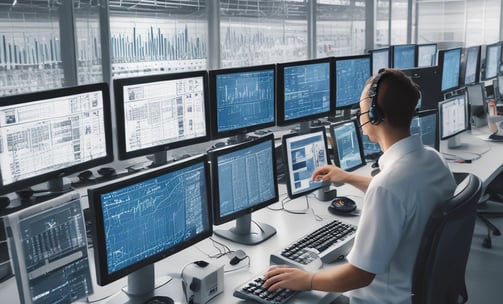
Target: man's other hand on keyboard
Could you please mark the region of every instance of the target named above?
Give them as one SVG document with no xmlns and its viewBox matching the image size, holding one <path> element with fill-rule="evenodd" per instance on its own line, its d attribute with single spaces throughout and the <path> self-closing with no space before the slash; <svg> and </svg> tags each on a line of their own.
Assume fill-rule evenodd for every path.
<svg viewBox="0 0 503 304">
<path fill-rule="evenodd" d="M 314 273 L 309 272 L 293 267 L 280 265 L 270 267 L 268 271 L 264 274 L 265 282 L 262 286 L 270 291 L 273 291 L 279 288 L 287 288 L 293 290 L 303 291 L 312 289 L 312 280 Z"/>
</svg>

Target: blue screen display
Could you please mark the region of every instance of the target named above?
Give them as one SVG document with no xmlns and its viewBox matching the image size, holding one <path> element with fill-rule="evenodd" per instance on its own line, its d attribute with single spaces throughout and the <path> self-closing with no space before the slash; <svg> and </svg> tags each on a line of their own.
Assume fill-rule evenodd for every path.
<svg viewBox="0 0 503 304">
<path fill-rule="evenodd" d="M 411 134 L 416 134 L 420 136 L 424 145 L 427 145 L 435 149 L 439 149 L 436 145 L 437 133 L 438 133 L 437 128 L 437 116 L 436 111 L 432 113 L 421 117 L 417 116 L 412 119 L 411 124 Z"/>
<path fill-rule="evenodd" d="M 336 60 L 336 108 L 342 108 L 358 104 L 360 99 L 361 94 L 366 82 L 370 77 L 370 57 L 365 57 L 363 58 L 355 58 Z"/>
<path fill-rule="evenodd" d="M 501 47 L 500 43 L 495 45 L 491 45 L 487 46 L 486 52 L 486 56 L 485 63 L 486 61 L 485 72 L 485 78 L 486 80 L 494 78 L 499 74 L 501 55 Z"/>
<path fill-rule="evenodd" d="M 216 96 L 217 118 L 217 126 L 218 132 L 230 131 L 267 123 L 275 122 L 275 74 L 274 69 L 266 70 L 232 73 L 220 74 L 216 76 Z"/>
<path fill-rule="evenodd" d="M 472 84 L 476 82 L 477 80 L 477 71 L 478 71 L 477 67 L 479 64 L 478 60 L 479 56 L 479 50 L 478 46 L 473 48 L 469 48 L 467 49 L 465 66 L 465 75 L 464 84 Z"/>
<path fill-rule="evenodd" d="M 376 75 L 380 69 L 385 68 L 389 68 L 389 49 L 382 49 L 378 50 L 374 50 L 371 52 L 372 56 L 372 75 Z"/>
<path fill-rule="evenodd" d="M 418 58 L 417 67 L 421 67 L 434 66 L 436 63 L 436 54 L 437 46 L 434 44 L 430 45 L 419 45 L 418 48 Z"/>
<path fill-rule="evenodd" d="M 330 111 L 330 62 L 322 63 L 309 64 L 284 67 L 284 121 L 318 114 L 322 113 L 326 113 Z"/>
<path fill-rule="evenodd" d="M 459 85 L 460 62 L 461 60 L 461 48 L 456 49 L 448 50 L 444 52 L 444 56 L 442 70 L 442 74 L 441 91 L 446 91 L 450 89 L 456 89 Z"/>
<path fill-rule="evenodd" d="M 393 46 L 393 66 L 394 68 L 403 69 L 411 68 L 415 67 L 415 45 L 399 45 L 397 46 Z"/>
</svg>

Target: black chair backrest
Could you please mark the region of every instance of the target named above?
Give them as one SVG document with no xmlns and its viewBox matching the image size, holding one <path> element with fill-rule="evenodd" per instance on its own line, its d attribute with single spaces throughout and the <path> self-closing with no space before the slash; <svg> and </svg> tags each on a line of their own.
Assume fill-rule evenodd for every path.
<svg viewBox="0 0 503 304">
<path fill-rule="evenodd" d="M 482 182 L 478 177 L 472 174 L 467 174 L 466 178 L 459 184 L 454 195 L 447 201 L 437 206 L 434 210 L 425 228 L 415 263 L 412 281 L 412 304 L 436 304 L 465 303 L 468 299 L 465 282 L 465 271 L 473 234 L 476 217 L 476 207 L 482 192 Z"/>
</svg>

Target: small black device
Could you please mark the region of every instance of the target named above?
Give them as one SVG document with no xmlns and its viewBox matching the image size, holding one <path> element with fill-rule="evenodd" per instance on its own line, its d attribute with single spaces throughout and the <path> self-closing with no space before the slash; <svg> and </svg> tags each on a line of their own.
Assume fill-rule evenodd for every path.
<svg viewBox="0 0 503 304">
<path fill-rule="evenodd" d="M 172 298 L 165 296 L 155 296 L 142 303 L 145 304 L 173 304 L 174 302 Z"/>
<path fill-rule="evenodd" d="M 78 174 L 78 177 L 80 181 L 86 181 L 90 180 L 93 176 L 93 175 L 92 171 L 88 170 L 85 170 Z"/>
<path fill-rule="evenodd" d="M 100 176 L 108 177 L 116 174 L 116 170 L 114 168 L 110 167 L 101 167 L 101 168 L 97 170 L 98 174 L 102 175 Z"/>
<path fill-rule="evenodd" d="M 356 203 L 351 199 L 347 197 L 338 197 L 333 200 L 328 208 L 329 211 L 334 214 L 348 213 L 352 212 L 357 209 L 356 208 Z"/>
</svg>

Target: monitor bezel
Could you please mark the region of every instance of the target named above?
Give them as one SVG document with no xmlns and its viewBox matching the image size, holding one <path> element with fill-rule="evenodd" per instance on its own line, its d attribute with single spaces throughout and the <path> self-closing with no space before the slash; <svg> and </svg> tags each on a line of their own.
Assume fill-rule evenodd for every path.
<svg viewBox="0 0 503 304">
<path fill-rule="evenodd" d="M 337 110 L 350 109 L 355 107 L 359 104 L 360 100 L 360 96 L 358 99 L 353 101 L 354 102 L 343 106 L 339 106 L 338 104 L 337 97 L 337 63 L 341 61 L 351 60 L 358 59 L 368 59 L 369 61 L 369 68 L 368 72 L 369 77 L 365 80 L 367 81 L 372 75 L 372 59 L 371 54 L 364 54 L 360 55 L 356 55 L 339 57 L 335 57 L 334 73 L 335 77 L 334 76 L 335 88 L 335 109 Z M 365 86 L 365 82 L 362 87 L 362 90 Z M 359 97 L 361 92 L 360 91 L 358 96 Z"/>
<path fill-rule="evenodd" d="M 210 110 L 211 118 L 210 123 L 211 139 L 217 139 L 234 136 L 243 135 L 251 132 L 270 127 L 275 126 L 276 122 L 276 103 L 277 77 L 276 64 L 266 64 L 264 65 L 229 68 L 214 70 L 209 70 L 209 84 Z M 219 75 L 231 74 L 247 72 L 253 72 L 266 71 L 271 69 L 273 73 L 274 90 L 273 95 L 273 121 L 248 126 L 236 129 L 223 131 L 218 131 L 218 117 L 216 81 Z"/>
<path fill-rule="evenodd" d="M 334 57 L 327 57 L 316 59 L 299 61 L 277 64 L 276 71 L 277 82 L 276 111 L 276 124 L 279 126 L 286 126 L 295 123 L 329 116 L 335 113 L 335 82 L 333 79 L 333 75 L 335 75 L 335 62 Z M 329 63 L 329 102 L 330 102 L 328 111 L 303 116 L 287 120 L 285 117 L 285 100 L 284 91 L 285 87 L 284 80 L 284 68 L 316 64 Z"/>
<path fill-rule="evenodd" d="M 277 169 L 275 161 L 276 160 L 275 143 L 274 134 L 269 134 L 264 136 L 248 141 L 231 146 L 221 148 L 210 151 L 209 156 L 211 167 L 211 171 L 213 207 L 213 220 L 215 225 L 220 225 L 239 218 L 244 215 L 249 214 L 266 207 L 278 201 L 279 199 L 279 193 L 277 181 Z M 218 158 L 221 156 L 261 144 L 266 142 L 270 142 L 272 151 L 273 172 L 275 193 L 275 197 L 256 205 L 248 207 L 225 216 L 220 216 L 220 199 L 219 192 Z"/>
<path fill-rule="evenodd" d="M 439 66 L 430 66 L 428 67 L 418 67 L 410 69 L 404 69 L 401 71 L 405 74 L 417 85 L 419 90 L 420 90 L 421 96 L 419 111 L 432 110 L 430 109 L 438 110 L 438 103 L 444 99 L 443 94 L 441 90 L 441 74 Z"/>
<path fill-rule="evenodd" d="M 418 111 L 414 114 L 413 119 L 417 117 L 420 118 L 431 115 L 435 115 L 435 139 L 434 146 L 433 148 L 438 151 L 440 151 L 440 145 L 439 128 L 438 109 L 427 109 L 429 110 L 424 110 Z"/>
<path fill-rule="evenodd" d="M 478 83 L 480 81 L 481 63 L 481 45 L 475 45 L 477 46 L 473 46 L 465 48 L 463 53 L 461 66 L 462 64 L 462 75 L 463 85 L 470 85 Z M 471 50 L 477 50 L 477 55 L 475 71 L 475 80 L 472 82 L 466 82 L 466 77 L 467 63 L 468 55 Z"/>
<path fill-rule="evenodd" d="M 469 119 L 468 98 L 467 100 L 466 92 L 461 93 L 463 94 L 459 94 L 439 102 L 438 107 L 438 127 L 440 140 L 446 140 L 468 130 L 469 130 Z M 456 132 L 455 133 L 444 136 L 443 133 L 444 133 L 443 126 L 443 113 L 442 106 L 447 103 L 451 102 L 456 99 L 460 97 L 461 96 L 463 96 L 465 105 L 465 109 L 464 116 L 465 116 L 464 123 L 464 127 L 463 129 Z"/>
<path fill-rule="evenodd" d="M 483 81 L 491 80 L 497 78 L 497 76 L 501 74 L 500 68 L 502 63 L 503 49 L 503 42 L 499 41 L 494 43 L 485 45 L 484 52 L 483 67 L 483 71 L 481 76 Z M 489 78 L 487 75 L 487 64 L 489 49 L 491 48 L 494 47 L 499 48 L 500 57 L 498 58 L 497 58 L 499 62 L 499 66 L 497 68 L 496 75 L 491 75 Z"/>
<path fill-rule="evenodd" d="M 389 64 L 391 68 L 397 68 L 395 65 L 395 50 L 396 48 L 409 47 L 413 49 L 414 50 L 413 59 L 412 59 L 414 67 L 401 67 L 398 69 L 403 69 L 416 67 L 417 49 L 417 48 L 415 44 L 398 44 L 396 45 L 392 45 L 388 48 L 390 49 L 389 54 L 390 55 L 389 60 Z"/>
<path fill-rule="evenodd" d="M 19 95 L 0 97 L 0 107 L 16 106 L 53 98 L 60 98 L 66 96 L 88 93 L 97 91 L 101 91 L 103 98 L 103 110 L 105 142 L 106 155 L 98 158 L 48 172 L 19 180 L 6 185 L 1 185 L 0 190 L 0 194 L 5 194 L 10 193 L 54 179 L 59 178 L 73 174 L 112 162 L 114 158 L 113 149 L 111 114 L 110 93 L 109 88 L 107 82 L 97 83 L 71 87 L 62 88 Z M 0 167 L 0 177 L 2 173 Z"/>
<path fill-rule="evenodd" d="M 348 168 L 344 168 L 344 170 L 350 172 L 355 170 L 366 165 L 365 154 L 364 156 L 363 145 L 361 135 L 361 133 L 359 129 L 359 125 L 356 119 L 349 119 L 351 120 L 346 120 L 331 124 L 330 127 L 330 133 L 333 143 L 332 148 L 333 152 L 334 162 L 336 166 L 340 167 L 340 161 L 338 155 L 338 150 L 336 138 L 335 133 L 335 129 L 341 126 L 349 124 L 353 124 L 354 129 L 356 134 L 359 147 L 360 163 L 354 166 Z"/>
<path fill-rule="evenodd" d="M 368 53 L 370 54 L 371 58 L 371 71 L 372 75 L 376 75 L 381 68 L 389 68 L 390 66 L 390 48 L 388 47 L 383 47 L 385 48 L 380 48 L 369 50 Z M 376 70 L 378 71 L 374 71 L 373 67 L 374 61 L 374 53 L 380 53 L 382 52 L 386 52 L 387 54 L 387 64 L 385 67 L 381 67 Z"/>
<path fill-rule="evenodd" d="M 435 66 L 437 62 L 437 60 L 438 44 L 436 43 L 425 43 L 423 44 L 418 44 L 416 45 L 415 56 L 415 67 L 422 67 Z M 421 48 L 426 47 L 430 47 L 433 46 L 435 47 L 435 62 L 433 62 L 433 64 L 425 66 L 419 66 L 419 52 Z"/>
<path fill-rule="evenodd" d="M 175 163 L 171 163 L 166 165 L 145 171 L 93 188 L 88 188 L 89 206 L 93 220 L 92 223 L 92 233 L 94 242 L 94 253 L 97 283 L 101 286 L 107 285 L 144 267 L 152 264 L 179 252 L 206 238 L 211 236 L 213 232 L 213 222 L 211 214 L 211 188 L 209 168 L 206 154 L 202 154 Z M 99 195 L 120 189 L 150 179 L 198 164 L 202 164 L 205 172 L 205 181 L 207 189 L 206 194 L 206 201 L 208 228 L 192 238 L 135 263 L 112 273 L 107 273 L 107 253 L 104 220 Z"/>
<path fill-rule="evenodd" d="M 450 92 L 459 88 L 461 84 L 461 66 L 462 48 L 460 47 L 454 47 L 456 48 L 443 49 L 438 51 L 438 65 L 440 69 L 441 78 L 440 81 L 441 82 L 440 87 L 442 93 Z M 458 74 L 457 85 L 455 86 L 450 87 L 446 88 L 442 88 L 442 83 L 444 71 L 444 62 L 445 54 L 449 52 L 453 52 L 455 51 L 459 51 L 459 69 Z"/>
<path fill-rule="evenodd" d="M 192 71 L 188 72 L 165 74 L 161 74 L 113 79 L 114 90 L 117 133 L 118 156 L 119 160 L 124 160 L 156 153 L 195 144 L 206 142 L 210 140 L 210 120 L 208 82 L 208 75 L 207 71 Z M 205 127 L 206 131 L 204 136 L 202 136 L 180 140 L 179 139 L 154 146 L 128 151 L 126 147 L 125 121 L 124 104 L 124 92 L 123 88 L 126 86 L 168 81 L 175 81 L 181 79 L 203 77 Z"/>
<path fill-rule="evenodd" d="M 292 133 L 286 134 L 282 136 L 282 147 L 283 155 L 282 155 L 284 163 L 287 189 L 288 196 L 290 199 L 294 199 L 298 197 L 303 196 L 330 185 L 329 181 L 321 183 L 316 187 L 305 190 L 294 194 L 292 191 L 290 182 L 292 175 L 289 168 L 288 163 L 289 158 L 287 148 L 287 140 L 293 137 L 322 132 L 325 145 L 325 153 L 327 160 L 327 165 L 331 164 L 330 158 L 330 154 L 328 152 L 328 146 L 327 141 L 326 131 L 325 127 L 319 127 L 315 128 L 311 128 L 308 133 L 301 133 L 303 134 L 296 133 Z"/>
</svg>

